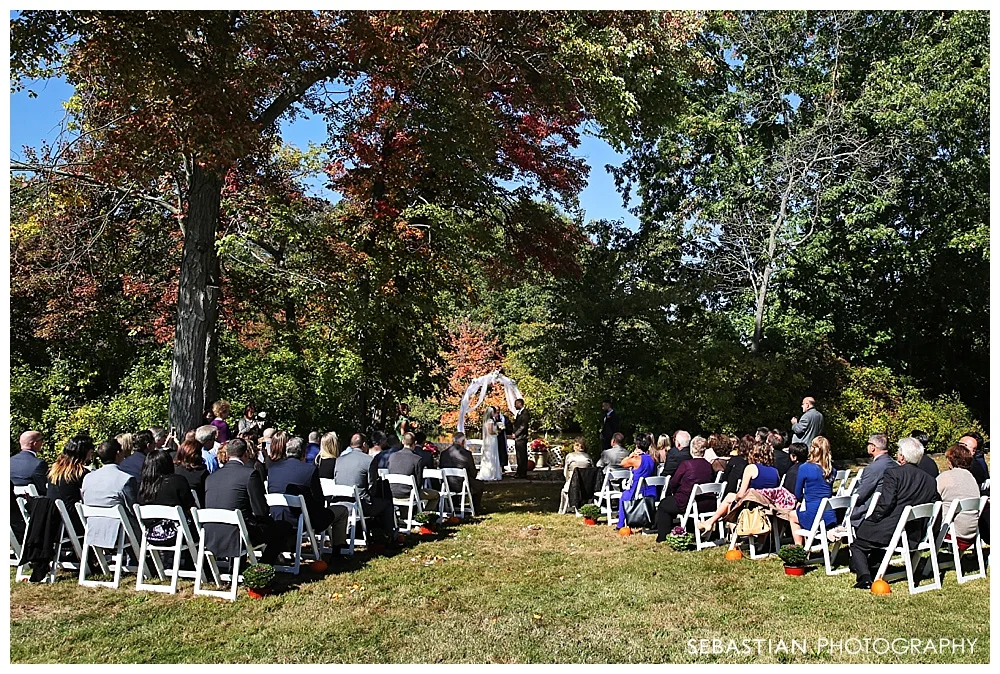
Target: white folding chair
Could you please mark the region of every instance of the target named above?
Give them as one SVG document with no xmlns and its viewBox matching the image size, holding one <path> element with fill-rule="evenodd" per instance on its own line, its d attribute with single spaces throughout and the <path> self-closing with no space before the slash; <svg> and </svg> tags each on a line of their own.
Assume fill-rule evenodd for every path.
<svg viewBox="0 0 1000 674">
<path fill-rule="evenodd" d="M 400 475 L 390 474 L 385 477 L 390 486 L 395 485 L 407 486 L 410 490 L 408 497 L 398 498 L 393 495 L 392 502 L 394 510 L 398 507 L 407 508 L 407 516 L 403 521 L 406 527 L 406 533 L 419 524 L 414 518 L 416 514 L 422 512 L 422 506 L 419 490 L 417 486 L 415 477 L 411 475 Z M 397 530 L 399 529 L 397 521 Z"/>
<path fill-rule="evenodd" d="M 10 566 L 17 567 L 19 565 L 22 552 L 22 546 L 20 541 L 14 531 L 13 527 L 9 527 L 10 535 Z"/>
<path fill-rule="evenodd" d="M 140 553 L 136 584 L 136 590 L 143 590 L 173 594 L 177 593 L 178 580 L 181 576 L 193 577 L 193 572 L 181 572 L 180 567 L 182 551 L 187 550 L 193 557 L 196 545 L 181 506 L 143 505 L 136 504 L 134 508 L 141 532 Z M 177 534 L 173 545 L 158 545 L 151 543 L 148 539 L 149 528 L 146 521 L 163 520 L 174 522 Z M 172 576 L 170 586 L 146 583 L 146 555 L 151 555 L 158 580 L 164 580 L 164 574 Z M 165 571 L 160 555 L 160 551 L 173 553 L 172 569 Z"/>
<path fill-rule="evenodd" d="M 724 471 L 718 471 L 715 478 L 714 482 L 717 483 L 722 483 Z"/>
<path fill-rule="evenodd" d="M 599 506 L 607 518 L 608 525 L 614 527 L 617 523 L 617 513 L 616 506 L 626 488 L 624 482 L 630 478 L 632 472 L 627 469 L 613 469 L 609 468 L 605 470 L 604 479 L 601 489 L 595 496 L 595 504 Z"/>
<path fill-rule="evenodd" d="M 200 499 L 195 489 L 191 489 L 190 491 L 193 498 L 194 503 L 196 508 L 201 508 L 202 506 Z"/>
<path fill-rule="evenodd" d="M 368 546 L 368 532 L 363 509 L 359 494 L 355 486 L 337 485 L 332 478 L 320 478 L 323 493 L 327 500 L 327 506 L 334 505 L 342 506 L 348 509 L 348 535 L 349 547 L 341 549 L 342 554 L 353 555 L 357 544 Z M 332 547 L 328 548 L 325 544 L 326 531 L 321 535 L 322 541 L 321 545 L 324 552 L 328 550 L 332 552 Z M 360 522 L 361 536 L 358 536 L 358 526 Z"/>
<path fill-rule="evenodd" d="M 471 486 L 468 479 L 468 472 L 463 468 L 442 468 L 440 471 L 443 478 L 453 477 L 462 479 L 462 487 L 460 492 L 453 492 L 448 484 L 446 478 L 442 480 L 443 489 L 448 488 L 449 500 L 453 514 L 464 519 L 466 515 L 474 518 L 475 512 L 472 496 Z M 460 499 L 459 508 L 455 510 L 453 497 L 460 494 Z"/>
<path fill-rule="evenodd" d="M 30 577 L 30 572 L 26 571 L 28 564 L 20 562 L 23 554 L 24 540 L 27 535 L 28 526 L 30 522 L 30 517 L 27 508 L 27 496 L 23 494 L 16 496 L 16 507 L 20 516 L 24 523 L 24 533 L 21 539 L 18 539 L 12 527 L 10 531 L 11 541 L 11 566 L 16 566 L 15 581 L 17 582 Z M 27 485 L 33 489 L 34 485 Z"/>
<path fill-rule="evenodd" d="M 125 566 L 125 545 L 130 546 L 136 558 L 140 560 L 140 548 L 133 530 L 124 505 L 109 507 L 88 506 L 78 502 L 77 506 L 84 529 L 78 584 L 89 587 L 109 587 L 118 589 L 123 571 L 128 572 L 137 571 L 135 567 Z M 107 568 L 105 553 L 91 543 L 90 534 L 92 523 L 96 519 L 109 519 L 118 521 L 118 533 L 115 553 L 112 558 L 114 565 L 114 580 L 110 582 L 87 580 L 88 569 L 87 560 L 92 549 L 93 550 L 102 568 Z M 100 563 L 103 557 L 104 565 Z"/>
<path fill-rule="evenodd" d="M 843 496 L 848 484 L 849 477 L 851 473 L 851 470 L 840 470 L 836 471 L 833 483 L 838 486 L 834 492 L 834 496 Z"/>
<path fill-rule="evenodd" d="M 39 494 L 34 484 L 28 484 L 21 486 L 15 486 L 13 489 L 15 496 L 20 496 L 34 498 L 40 497 Z"/>
<path fill-rule="evenodd" d="M 940 563 L 940 570 L 955 568 L 956 578 L 959 584 L 986 577 L 986 570 L 981 535 L 978 525 L 979 516 L 989 499 L 985 495 L 978 498 L 972 498 L 952 501 L 948 510 L 943 517 L 936 543 L 936 551 L 940 551 L 945 546 L 951 546 L 952 559 Z M 974 517 L 978 521 L 973 544 L 969 547 L 975 551 L 978 564 L 978 573 L 966 575 L 962 571 L 961 558 L 962 552 L 959 546 L 956 530 L 956 518 L 962 514 Z"/>
<path fill-rule="evenodd" d="M 935 547 L 934 526 L 941 509 L 941 501 L 932 503 L 905 507 L 901 515 L 876 576 L 888 582 L 904 577 L 907 577 L 910 595 L 941 588 L 940 571 Z M 915 570 L 922 552 L 929 551 L 933 574 L 933 583 L 918 588 L 919 579 L 915 578 Z M 922 534 L 915 545 L 911 545 L 906 529 L 907 524 L 912 521 L 926 519 Z M 905 571 L 886 575 L 891 560 L 897 554 L 901 556 L 905 567 Z"/>
<path fill-rule="evenodd" d="M 82 559 L 82 541 L 80 536 L 77 532 L 64 501 L 57 498 L 54 503 L 61 520 L 57 534 L 55 555 L 45 582 L 54 583 L 56 579 L 58 569 L 64 569 L 78 571 L 79 567 L 78 562 L 66 561 L 61 558 L 64 547 L 67 543 L 70 545 L 77 560 Z M 110 571 L 107 567 L 102 555 L 96 555 L 102 574 L 110 575 Z M 17 577 L 17 581 L 30 576 L 19 566 Z"/>
<path fill-rule="evenodd" d="M 258 562 L 254 551 L 264 546 L 253 547 L 242 513 L 238 510 L 208 509 L 191 508 L 191 513 L 199 536 L 198 557 L 196 564 L 194 594 L 218 597 L 235 601 L 237 597 L 238 584 L 242 577 L 239 573 L 241 559 L 244 554 L 247 558 L 247 566 L 253 566 Z M 233 559 L 230 574 L 220 574 L 215 554 L 205 548 L 205 524 L 222 524 L 237 527 L 241 541 L 240 554 Z M 231 581 L 231 587 L 229 591 L 202 590 L 204 562 L 208 559 L 214 583 L 219 586 L 223 580 Z"/>
<path fill-rule="evenodd" d="M 839 496 L 849 496 L 854 495 L 864 470 L 862 466 L 850 479 L 846 488 L 841 491 L 844 492 L 837 495 Z"/>
<path fill-rule="evenodd" d="M 657 487 L 657 497 L 655 497 L 656 506 L 662 501 L 666 494 L 667 488 L 671 476 L 653 476 L 649 477 L 640 477 L 635 493 L 641 494 L 645 486 L 653 486 Z"/>
<path fill-rule="evenodd" d="M 482 455 L 482 439 L 467 439 L 466 444 L 466 448 L 473 456 L 475 464 L 477 468 L 481 465 Z M 509 452 L 509 458 L 517 455 L 513 452 Z"/>
<path fill-rule="evenodd" d="M 696 550 L 700 550 L 718 545 L 719 541 L 711 542 L 703 541 L 701 531 L 698 526 L 699 522 L 711 519 L 715 511 L 701 513 L 697 501 L 697 497 L 706 494 L 711 494 L 715 496 L 717 505 L 720 501 L 726 483 L 709 483 L 707 484 L 696 484 L 693 488 L 684 513 L 680 520 L 680 526 L 686 528 L 689 520 L 693 520 L 694 525 Z M 717 530 L 721 540 L 723 536 L 723 526 L 720 519 Z"/>
<path fill-rule="evenodd" d="M 378 470 L 378 474 L 381 479 L 386 479 L 389 474 L 389 469 L 385 468 L 379 468 Z"/>
<path fill-rule="evenodd" d="M 443 485 L 439 489 L 439 498 L 437 506 L 437 511 L 439 515 L 438 522 L 443 522 L 446 514 L 454 510 L 454 506 L 451 502 L 449 487 L 445 483 L 441 469 L 434 469 L 424 468 L 423 475 L 424 480 L 434 480 Z M 447 497 L 442 492 L 448 492 Z"/>
<path fill-rule="evenodd" d="M 266 498 L 268 507 L 282 506 L 300 509 L 296 525 L 295 550 L 291 553 L 283 552 L 282 555 L 290 555 L 293 561 L 293 565 L 274 565 L 275 570 L 296 575 L 300 573 L 302 554 L 302 546 L 305 538 L 310 544 L 313 557 L 316 561 L 321 558 L 320 549 L 313 530 L 304 498 L 298 495 L 280 494 L 267 494 Z"/>
<path fill-rule="evenodd" d="M 810 556 L 806 559 L 806 564 L 824 564 L 827 575 L 838 575 L 849 571 L 849 567 L 844 567 L 834 570 L 833 563 L 846 540 L 848 547 L 853 540 L 853 535 L 849 526 L 851 513 L 856 503 L 857 495 L 848 496 L 823 498 L 810 529 L 799 528 L 794 533 L 805 538 L 803 547 Z M 842 521 L 847 530 L 833 541 L 829 541 L 829 532 L 824 519 L 824 515 L 827 510 L 835 511 L 846 508 L 846 515 Z M 812 555 L 817 552 L 822 554 L 818 557 Z M 780 550 L 780 539 L 777 545 Z"/>
</svg>

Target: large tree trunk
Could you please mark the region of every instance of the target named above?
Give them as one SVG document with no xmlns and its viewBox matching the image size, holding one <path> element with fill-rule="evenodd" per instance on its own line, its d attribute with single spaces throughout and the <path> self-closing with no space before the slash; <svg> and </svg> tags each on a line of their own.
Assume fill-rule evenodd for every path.
<svg viewBox="0 0 1000 674">
<path fill-rule="evenodd" d="M 213 401 L 216 393 L 216 326 L 220 293 L 215 243 L 221 197 L 222 180 L 217 174 L 206 171 L 196 165 L 192 173 L 187 212 L 184 221 L 184 242 L 179 276 L 178 309 L 170 390 L 169 413 L 171 423 L 181 433 L 201 425 L 206 403 Z"/>
</svg>

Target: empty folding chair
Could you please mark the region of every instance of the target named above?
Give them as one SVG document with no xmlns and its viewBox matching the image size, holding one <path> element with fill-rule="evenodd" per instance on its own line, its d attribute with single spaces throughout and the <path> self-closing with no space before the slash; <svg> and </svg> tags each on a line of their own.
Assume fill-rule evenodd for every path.
<svg viewBox="0 0 1000 674">
<path fill-rule="evenodd" d="M 836 471 L 833 483 L 838 486 L 834 492 L 834 496 L 843 496 L 848 484 L 849 477 L 851 473 L 851 470 L 840 470 Z"/>
<path fill-rule="evenodd" d="M 698 484 L 693 487 L 686 509 L 680 521 L 680 526 L 686 528 L 690 519 L 694 524 L 696 550 L 717 546 L 719 542 L 708 542 L 702 540 L 702 533 L 698 526 L 699 522 L 711 519 L 716 509 L 704 513 L 700 511 L 696 497 L 710 493 L 716 497 L 716 504 L 720 502 L 725 483 L 710 483 L 708 484 Z M 722 524 L 720 520 L 717 530 L 721 539 L 723 535 Z"/>
<path fill-rule="evenodd" d="M 310 543 L 313 557 L 316 561 L 320 559 L 320 550 L 311 523 L 305 501 L 301 496 L 285 494 L 266 494 L 267 506 L 284 506 L 290 508 L 295 508 L 299 510 L 296 526 L 296 547 L 292 553 L 281 553 L 291 555 L 293 563 L 292 565 L 275 565 L 275 570 L 298 575 L 300 571 L 304 538 Z"/>
<path fill-rule="evenodd" d="M 464 519 L 466 515 L 473 517 L 475 516 L 475 511 L 472 499 L 472 493 L 467 471 L 463 468 L 442 468 L 440 470 L 443 478 L 460 478 L 462 481 L 462 486 L 460 492 L 455 492 L 451 490 L 451 486 L 447 485 L 453 514 Z M 454 498 L 459 495 L 459 505 L 457 509 L 454 506 Z M 442 481 L 443 486 L 447 481 L 446 479 Z"/>
<path fill-rule="evenodd" d="M 952 501 L 948 510 L 944 515 L 936 542 L 936 550 L 940 551 L 944 546 L 951 546 L 952 559 L 940 563 L 940 569 L 954 568 L 956 572 L 956 578 L 959 584 L 976 579 L 985 578 L 986 570 L 981 535 L 978 525 L 979 516 L 988 501 L 988 497 L 982 496 L 978 498 L 972 498 Z M 977 526 L 973 541 L 968 547 L 975 551 L 978 565 L 978 572 L 974 574 L 964 575 L 962 570 L 961 559 L 962 551 L 956 531 L 956 519 L 961 513 L 976 518 Z"/>
<path fill-rule="evenodd" d="M 938 502 L 905 507 L 901 515 L 876 576 L 888 582 L 904 577 L 907 578 L 910 593 L 914 594 L 941 588 L 940 571 L 936 551 L 936 541 L 934 537 L 934 526 L 941 509 L 941 501 Z M 933 573 L 933 583 L 923 586 L 918 586 L 919 580 L 915 576 L 915 570 L 923 551 L 929 552 Z M 916 520 L 927 520 L 925 525 L 915 544 L 911 542 L 906 530 L 906 524 Z M 886 575 L 887 570 L 894 555 L 901 555 L 906 571 Z"/>
<path fill-rule="evenodd" d="M 390 486 L 395 485 L 407 486 L 410 490 L 409 495 L 401 498 L 393 496 L 392 500 L 393 508 L 407 508 L 407 514 L 404 520 L 407 533 L 418 524 L 414 518 L 416 514 L 422 512 L 422 505 L 420 497 L 420 493 L 417 487 L 415 477 L 411 475 L 401 475 L 389 474 L 386 478 Z"/>
<path fill-rule="evenodd" d="M 179 578 L 183 575 L 189 577 L 194 575 L 180 571 L 181 555 L 186 549 L 193 558 L 196 549 L 196 545 L 181 506 L 143 505 L 136 504 L 134 508 L 141 532 L 140 553 L 136 585 L 136 590 L 145 590 L 172 594 L 176 594 Z M 149 539 L 150 529 L 154 526 L 153 522 L 172 522 L 176 531 L 174 543 L 166 545 L 153 543 Z M 171 576 L 170 586 L 150 584 L 145 582 L 147 569 L 146 562 L 147 553 L 153 558 L 154 568 L 160 581 L 164 579 L 164 574 Z M 173 552 L 172 569 L 165 571 L 159 552 Z"/>
<path fill-rule="evenodd" d="M 321 486 L 328 506 L 335 505 L 347 508 L 349 513 L 347 534 L 349 547 L 341 549 L 342 554 L 353 555 L 357 543 L 368 547 L 368 532 L 362 504 L 356 486 L 338 485 L 331 478 L 320 478 Z M 321 546 L 325 553 L 328 549 L 325 545 L 326 531 L 321 536 Z M 358 534 L 359 523 L 361 532 L 360 538 Z"/>
<path fill-rule="evenodd" d="M 194 594 L 219 597 L 235 601 L 237 597 L 238 583 L 242 578 L 239 573 L 241 558 L 246 555 L 248 567 L 257 564 L 256 550 L 265 546 L 261 545 L 253 546 L 241 510 L 209 509 L 192 508 L 191 512 L 199 538 L 195 575 Z M 239 554 L 233 559 L 229 574 L 220 573 L 215 554 L 205 548 L 205 524 L 220 524 L 237 527 L 241 544 Z M 215 585 L 220 585 L 222 581 L 231 581 L 230 591 L 202 590 L 204 575 L 204 564 L 207 558 Z"/>
<path fill-rule="evenodd" d="M 122 573 L 136 571 L 134 567 L 126 566 L 125 559 L 126 545 L 130 548 L 137 559 L 139 559 L 140 547 L 128 516 L 124 504 L 111 507 L 98 507 L 76 503 L 84 526 L 84 532 L 78 584 L 82 586 L 119 588 Z M 93 550 L 99 561 L 103 558 L 102 568 L 106 566 L 107 558 L 102 549 L 94 545 L 92 539 L 92 531 L 94 524 L 102 519 L 118 521 L 118 532 L 115 553 L 112 557 L 114 580 L 110 582 L 89 580 L 87 559 Z"/>
<path fill-rule="evenodd" d="M 631 477 L 631 471 L 626 469 L 609 469 L 605 471 L 603 483 L 600 491 L 595 496 L 595 504 L 599 506 L 607 518 L 608 525 L 614 527 L 617 523 L 617 505 L 625 488 L 624 481 Z"/>
</svg>

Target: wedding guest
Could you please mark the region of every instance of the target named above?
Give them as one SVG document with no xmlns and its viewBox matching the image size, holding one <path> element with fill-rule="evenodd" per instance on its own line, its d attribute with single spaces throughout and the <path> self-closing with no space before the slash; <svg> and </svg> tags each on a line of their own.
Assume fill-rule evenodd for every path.
<svg viewBox="0 0 1000 674">
<path fill-rule="evenodd" d="M 631 469 L 631 482 L 629 488 L 624 490 L 619 500 L 619 512 L 617 528 L 622 528 L 626 524 L 624 508 L 625 503 L 634 499 L 650 497 L 655 499 L 657 494 L 655 485 L 644 485 L 641 493 L 635 493 L 642 478 L 655 476 L 655 462 L 649 454 L 650 444 L 649 436 L 641 433 L 637 440 L 635 451 L 621 462 L 622 468 Z"/>
<path fill-rule="evenodd" d="M 774 455 L 774 466 L 782 477 L 786 474 L 791 465 L 791 460 L 789 452 L 785 446 L 783 437 L 779 432 L 772 430 L 767 434 L 766 441 L 772 448 Z"/>
<path fill-rule="evenodd" d="M 610 448 L 603 451 L 597 465 L 598 468 L 604 468 L 621 469 L 621 462 L 631 453 L 624 446 L 624 436 L 620 433 L 615 433 L 610 440 L 611 444 Z"/>
<path fill-rule="evenodd" d="M 929 434 L 921 430 L 915 430 L 911 432 L 910 437 L 918 440 L 924 449 L 924 453 L 919 466 L 920 469 L 928 473 L 931 477 L 936 479 L 940 472 L 940 470 L 934 460 L 930 455 L 928 450 L 930 442 Z"/>
<path fill-rule="evenodd" d="M 321 434 L 316 431 L 310 431 L 308 438 L 308 444 L 306 449 L 305 460 L 308 463 L 314 463 L 321 449 L 320 445 L 321 439 Z"/>
<path fill-rule="evenodd" d="M 803 443 L 793 443 L 788 449 L 788 455 L 791 462 L 787 471 L 782 479 L 781 486 L 794 495 L 798 472 L 801 465 L 807 462 L 809 454 L 809 448 Z"/>
<path fill-rule="evenodd" d="M 286 431 L 280 430 L 274 433 L 270 438 L 268 448 L 268 454 L 263 463 L 268 472 L 273 464 L 284 459 L 286 446 L 290 435 Z"/>
<path fill-rule="evenodd" d="M 691 459 L 690 445 L 691 437 L 687 431 L 679 430 L 674 433 L 673 441 L 674 447 L 669 450 L 665 462 L 661 468 L 660 475 L 665 476 L 672 476 L 680 465 L 684 462 Z"/>
<path fill-rule="evenodd" d="M 704 458 L 712 464 L 713 471 L 717 473 L 724 471 L 731 455 L 732 445 L 730 438 L 722 434 L 711 434 L 708 440 Z"/>
<path fill-rule="evenodd" d="M 196 506 L 189 484 L 185 477 L 176 473 L 174 464 L 166 450 L 153 450 L 146 454 L 138 489 L 138 504 L 146 505 L 181 506 L 184 513 L 190 519 L 190 509 Z"/>
<path fill-rule="evenodd" d="M 484 483 L 476 478 L 477 471 L 472 453 L 465 447 L 466 437 L 464 433 L 455 433 L 451 445 L 440 453 L 439 464 L 440 468 L 461 468 L 465 470 L 472 494 L 473 508 L 477 514 L 482 514 L 481 500 L 484 489 Z M 457 494 L 462 488 L 462 482 L 457 477 L 448 477 L 450 491 Z"/>
<path fill-rule="evenodd" d="M 937 490 L 942 500 L 942 517 L 947 513 L 953 501 L 980 497 L 979 485 L 969 470 L 972 464 L 973 456 L 971 451 L 963 445 L 955 444 L 948 449 L 945 456 L 950 466 L 949 470 L 941 472 L 936 479 Z M 960 513 L 955 520 L 955 530 L 961 543 L 967 543 L 974 539 L 978 526 L 978 517 L 970 513 Z"/>
<path fill-rule="evenodd" d="M 668 453 L 672 446 L 670 436 L 666 434 L 662 434 L 658 437 L 653 457 L 658 467 L 665 463 Z"/>
<path fill-rule="evenodd" d="M 230 430 L 226 420 L 231 412 L 231 406 L 229 402 L 224 400 L 219 400 L 212 404 L 212 412 L 213 418 L 210 423 L 218 429 L 217 440 L 220 444 L 225 444 L 230 439 Z"/>
<path fill-rule="evenodd" d="M 320 443 L 320 451 L 315 460 L 320 478 L 334 479 L 335 469 L 336 460 L 340 453 L 338 436 L 335 432 L 331 431 L 323 436 Z"/>
<path fill-rule="evenodd" d="M 807 462 L 798 468 L 795 489 L 795 499 L 804 503 L 802 511 L 793 509 L 788 516 L 795 544 L 802 545 L 805 538 L 797 533 L 801 529 L 810 530 L 816 520 L 821 500 L 832 496 L 833 470 L 830 444 L 824 436 L 817 436 L 811 443 Z M 823 512 L 823 520 L 828 528 L 836 527 L 836 516 L 834 511 L 828 508 Z"/>
<path fill-rule="evenodd" d="M 666 492 L 657 509 L 657 542 L 663 542 L 672 529 L 675 519 L 685 513 L 695 485 L 713 483 L 715 472 L 711 464 L 704 458 L 705 446 L 700 444 L 691 448 L 692 459 L 681 463 L 667 485 Z M 701 512 L 706 512 L 716 505 L 715 494 L 704 494 L 698 497 L 698 507 Z"/>
<path fill-rule="evenodd" d="M 873 434 L 868 437 L 867 452 L 872 459 L 864 469 L 856 486 L 855 492 L 857 496 L 856 503 L 852 512 L 851 521 L 853 527 L 857 528 L 865 517 L 871 504 L 872 496 L 881 489 L 885 474 L 888 470 L 895 469 L 896 465 L 889 455 L 887 437 L 883 434 Z"/>
<path fill-rule="evenodd" d="M 86 467 L 92 460 L 94 445 L 92 440 L 88 435 L 78 434 L 68 440 L 62 452 L 48 472 L 48 479 L 45 491 L 40 493 L 53 500 L 61 499 L 65 504 L 71 520 L 78 533 L 82 532 L 82 525 L 75 504 L 82 500 L 81 489 L 84 478 L 89 472 Z"/>
<path fill-rule="evenodd" d="M 174 457 L 174 473 L 182 477 L 187 483 L 189 491 L 193 490 L 196 494 L 200 504 L 205 505 L 205 495 L 206 481 L 209 474 L 202 452 L 202 447 L 196 440 L 190 440 L 182 443 L 179 447 Z"/>
<path fill-rule="evenodd" d="M 48 471 L 48 464 L 36 455 L 44 446 L 44 437 L 42 433 L 33 430 L 29 430 L 22 433 L 19 438 L 20 452 L 10 457 L 10 479 L 14 486 L 26 486 L 30 484 L 35 486 L 39 494 L 43 493 L 46 488 L 46 475 Z"/>
<path fill-rule="evenodd" d="M 354 434 L 348 446 L 337 456 L 334 479 L 336 484 L 356 487 L 361 501 L 365 517 L 373 517 L 382 530 L 389 534 L 393 533 L 394 521 L 391 501 L 376 496 L 371 493 L 379 479 L 376 457 L 367 454 L 363 434 Z M 395 535 L 390 538 L 390 545 L 394 545 Z"/>
<path fill-rule="evenodd" d="M 209 425 L 204 425 L 195 430 L 195 439 L 202 447 L 202 455 L 208 472 L 212 473 L 218 469 L 220 465 L 217 458 L 216 440 L 218 432 L 217 426 Z"/>
<path fill-rule="evenodd" d="M 131 433 L 123 433 L 114 437 L 119 443 L 122 449 L 124 458 L 126 458 L 132 454 L 134 450 L 134 435 Z"/>
<path fill-rule="evenodd" d="M 743 474 L 748 464 L 748 457 L 755 444 L 754 436 L 744 435 L 735 445 L 736 451 L 736 455 L 730 458 L 723 472 L 722 480 L 727 483 L 725 493 L 730 494 L 738 491 Z"/>
<path fill-rule="evenodd" d="M 439 492 L 432 489 L 423 488 L 423 472 L 424 468 L 422 458 L 414 452 L 414 433 L 405 433 L 403 447 L 390 455 L 387 466 L 390 474 L 413 477 L 418 488 L 421 501 L 427 501 L 429 509 L 434 510 L 439 498 Z M 393 484 L 391 490 L 394 498 L 409 498 L 410 490 L 403 485 Z"/>
<path fill-rule="evenodd" d="M 135 478 L 121 470 L 119 465 L 125 457 L 124 451 L 117 439 L 111 439 L 102 443 L 96 452 L 103 465 L 100 469 L 89 472 L 83 479 L 81 487 L 81 495 L 84 505 L 108 508 L 122 505 L 131 524 L 135 525 L 133 507 L 137 499 L 138 484 Z M 120 520 L 108 518 L 88 518 L 88 537 L 91 545 L 104 548 L 116 548 L 120 527 Z"/>
<path fill-rule="evenodd" d="M 123 460 L 120 466 L 121 470 L 131 475 L 139 481 L 141 474 L 143 465 L 147 454 L 154 446 L 154 440 L 153 435 L 149 430 L 144 430 L 137 433 L 133 436 L 133 452 Z"/>
<path fill-rule="evenodd" d="M 773 453 L 769 445 L 755 441 L 752 436 L 748 436 L 753 444 L 748 454 L 748 464 L 743 471 L 741 486 L 738 492 L 727 494 L 711 519 L 697 524 L 704 531 L 711 531 L 718 520 L 725 516 L 735 507 L 741 503 L 751 489 L 758 491 L 768 489 L 773 489 L 779 487 L 779 477 L 777 471 L 773 466 Z"/>
</svg>

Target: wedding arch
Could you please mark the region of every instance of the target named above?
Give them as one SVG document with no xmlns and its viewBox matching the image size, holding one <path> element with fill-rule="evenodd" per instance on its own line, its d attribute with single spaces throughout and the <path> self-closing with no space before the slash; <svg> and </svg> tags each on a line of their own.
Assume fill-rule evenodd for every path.
<svg viewBox="0 0 1000 674">
<path fill-rule="evenodd" d="M 465 417 L 468 412 L 482 404 L 491 386 L 495 383 L 501 384 L 504 388 L 506 401 L 508 408 L 512 413 L 515 409 L 515 401 L 523 396 L 515 383 L 507 377 L 501 374 L 499 370 L 495 370 L 491 373 L 474 379 L 466 391 L 462 399 L 458 418 L 457 431 L 465 433 Z M 478 400 L 470 406 L 471 399 L 478 394 Z"/>
</svg>

